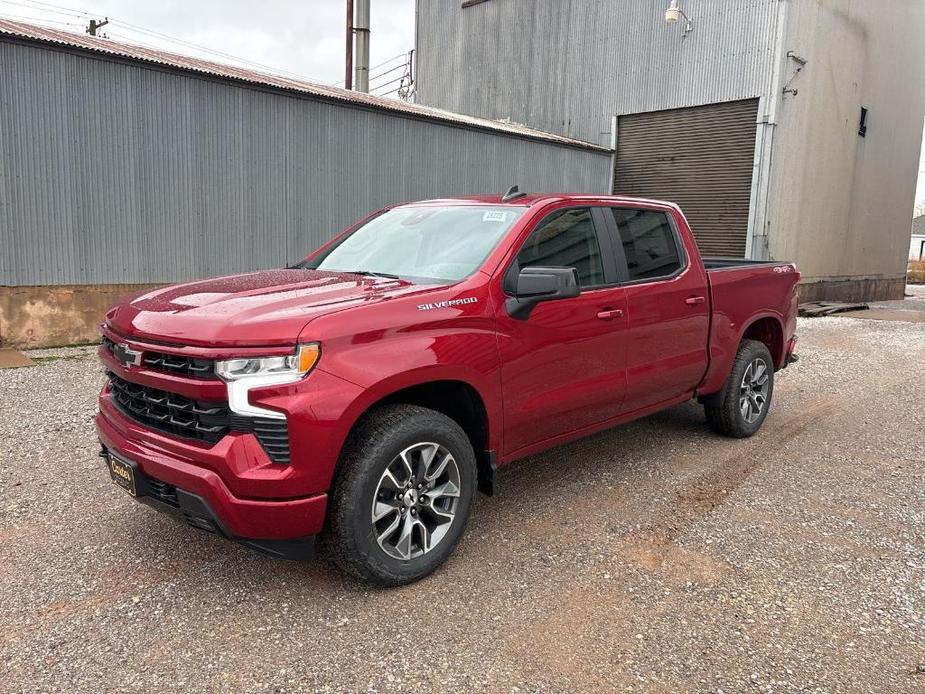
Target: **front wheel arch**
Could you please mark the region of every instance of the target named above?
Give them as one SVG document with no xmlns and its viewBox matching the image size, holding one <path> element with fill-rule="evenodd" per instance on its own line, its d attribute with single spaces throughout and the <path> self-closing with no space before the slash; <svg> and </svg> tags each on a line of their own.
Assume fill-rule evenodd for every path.
<svg viewBox="0 0 925 694">
<path fill-rule="evenodd" d="M 353 432 L 363 419 L 376 410 L 389 405 L 409 405 L 421 407 L 441 413 L 456 422 L 467 435 L 476 457 L 478 473 L 478 490 L 490 496 L 494 493 L 495 467 L 495 455 L 492 446 L 492 421 L 484 398 L 477 388 L 468 381 L 450 378 L 443 378 L 418 382 L 410 385 L 403 384 L 399 387 L 379 388 L 376 397 L 358 407 L 352 417 L 347 437 Z"/>
</svg>

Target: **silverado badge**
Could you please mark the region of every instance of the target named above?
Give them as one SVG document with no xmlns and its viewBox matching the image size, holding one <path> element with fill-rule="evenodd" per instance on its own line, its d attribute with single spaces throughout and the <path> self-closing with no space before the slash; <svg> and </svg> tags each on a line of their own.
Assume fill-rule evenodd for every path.
<svg viewBox="0 0 925 694">
<path fill-rule="evenodd" d="M 421 304 L 417 306 L 417 310 L 430 310 L 455 306 L 459 305 L 470 304 L 478 302 L 478 297 L 466 297 L 466 298 L 447 300 L 431 303 Z"/>
</svg>

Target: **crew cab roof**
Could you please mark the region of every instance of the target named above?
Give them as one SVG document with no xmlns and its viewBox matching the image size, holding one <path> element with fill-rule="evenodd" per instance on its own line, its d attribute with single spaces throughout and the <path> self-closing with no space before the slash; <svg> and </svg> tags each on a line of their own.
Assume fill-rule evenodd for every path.
<svg viewBox="0 0 925 694">
<path fill-rule="evenodd" d="M 527 193 L 519 197 L 505 201 L 502 194 L 465 196 L 450 198 L 442 198 L 402 203 L 396 207 L 411 205 L 417 206 L 424 205 L 461 205 L 482 204 L 496 206 L 501 205 L 515 207 L 528 207 L 541 203 L 558 202 L 562 201 L 580 203 L 601 203 L 601 202 L 618 205 L 636 204 L 657 205 L 671 207 L 676 207 L 672 202 L 637 197 L 600 194 L 566 193 Z"/>
</svg>

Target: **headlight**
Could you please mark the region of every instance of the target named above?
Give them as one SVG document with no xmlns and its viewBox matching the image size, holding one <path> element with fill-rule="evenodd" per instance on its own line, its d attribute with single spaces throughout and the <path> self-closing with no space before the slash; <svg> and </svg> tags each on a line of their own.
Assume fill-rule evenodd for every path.
<svg viewBox="0 0 925 694">
<path fill-rule="evenodd" d="M 293 355 L 269 357 L 234 359 L 216 362 L 215 367 L 217 375 L 224 380 L 232 381 L 244 378 L 258 377 L 272 375 L 284 375 L 294 380 L 298 380 L 306 375 L 313 367 L 317 361 L 320 354 L 320 349 L 317 343 L 299 345 Z"/>
<path fill-rule="evenodd" d="M 227 383 L 229 406 L 234 413 L 248 416 L 284 419 L 285 415 L 280 412 L 252 405 L 249 401 L 248 395 L 251 389 L 297 382 L 307 375 L 318 361 L 320 354 L 320 347 L 318 343 L 300 344 L 292 355 L 268 357 L 233 359 L 215 362 L 216 374 Z"/>
</svg>

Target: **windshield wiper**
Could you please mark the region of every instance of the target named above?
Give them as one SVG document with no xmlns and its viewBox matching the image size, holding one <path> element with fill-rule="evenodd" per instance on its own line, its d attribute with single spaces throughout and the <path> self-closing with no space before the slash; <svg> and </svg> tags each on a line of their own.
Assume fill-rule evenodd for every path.
<svg viewBox="0 0 925 694">
<path fill-rule="evenodd" d="M 364 276 L 370 276 L 381 277 L 391 279 L 401 279 L 398 275 L 380 272 L 376 272 L 367 270 L 351 270 L 347 271 L 340 271 L 342 272 Z"/>
</svg>

